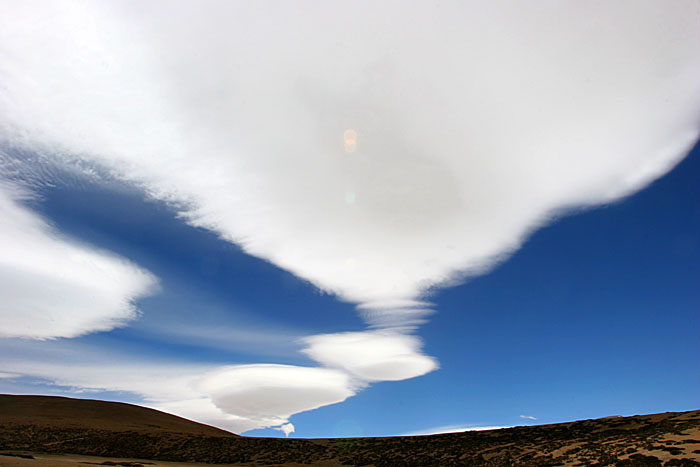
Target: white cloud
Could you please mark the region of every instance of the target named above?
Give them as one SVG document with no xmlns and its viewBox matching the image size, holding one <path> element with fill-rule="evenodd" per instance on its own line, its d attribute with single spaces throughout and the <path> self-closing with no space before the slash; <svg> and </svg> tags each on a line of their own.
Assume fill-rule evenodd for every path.
<svg viewBox="0 0 700 467">
<path fill-rule="evenodd" d="M 10 343 L 0 346 L 0 367 L 14 375 L 44 379 L 52 384 L 69 389 L 68 395 L 79 395 L 87 391 L 123 391 L 143 397 L 144 405 L 238 433 L 258 428 L 279 427 L 286 433 L 290 432 L 289 419 L 294 414 L 343 401 L 363 387 L 362 383 L 353 380 L 347 373 L 333 369 L 267 364 L 222 366 L 170 361 L 162 361 L 117 354 L 83 346 L 49 342 L 31 352 L 15 347 Z M 66 362 L 70 362 L 70 372 L 66 368 Z"/>
<path fill-rule="evenodd" d="M 273 429 L 284 432 L 286 437 L 287 437 L 296 430 L 293 424 L 289 423 L 282 425 Z"/>
<path fill-rule="evenodd" d="M 363 380 L 372 381 L 396 381 L 411 378 L 425 374 L 438 368 L 437 360 L 420 353 L 421 341 L 417 337 L 386 330 L 380 331 L 354 332 L 309 336 L 303 340 L 307 346 L 302 352 L 323 365 L 342 369 Z"/>
<path fill-rule="evenodd" d="M 412 432 L 404 433 L 398 436 L 414 436 L 429 435 L 451 433 L 457 433 L 469 431 L 484 431 L 511 428 L 513 426 L 473 426 L 451 425 L 444 426 L 429 428 Z"/>
<path fill-rule="evenodd" d="M 533 416 L 527 415 L 520 415 L 519 418 L 524 419 L 533 420 L 537 420 L 537 418 Z"/>
<path fill-rule="evenodd" d="M 265 426 L 277 426 L 286 423 L 293 414 L 340 402 L 355 394 L 352 382 L 346 373 L 331 369 L 267 364 L 229 366 L 218 370 L 208 375 L 198 384 L 198 388 L 209 396 L 215 405 L 223 411 L 246 419 L 263 421 Z"/>
<path fill-rule="evenodd" d="M 254 429 L 270 427 L 270 423 L 275 423 L 277 420 L 257 419 L 253 419 L 242 417 L 227 413 L 216 406 L 209 396 L 203 395 L 193 399 L 182 399 L 162 401 L 154 401 L 148 405 L 153 408 L 179 416 L 217 427 L 239 434 Z"/>
<path fill-rule="evenodd" d="M 14 373 L 0 372 L 0 379 L 5 379 L 16 378 L 20 376 L 19 374 Z"/>
<path fill-rule="evenodd" d="M 286 434 L 290 433 L 289 418 L 294 414 L 341 402 L 367 386 L 370 381 L 400 380 L 421 375 L 436 368 L 436 361 L 419 353 L 420 341 L 414 337 L 382 331 L 323 335 L 310 337 L 307 350 L 310 356 L 332 368 L 321 368 L 271 364 L 232 365 L 226 366 L 167 361 L 159 362 L 123 354 L 102 351 L 79 344 L 45 342 L 30 353 L 9 341 L 0 347 L 0 367 L 14 375 L 45 379 L 56 385 L 71 388 L 79 394 L 88 391 L 124 391 L 139 395 L 148 406 L 239 433 L 258 428 L 278 427 Z M 70 361 L 70 371 L 65 370 Z"/>
<path fill-rule="evenodd" d="M 136 317 L 137 312 L 132 302 L 152 292 L 156 284 L 154 276 L 130 262 L 116 256 L 64 238 L 56 232 L 40 217 L 22 205 L 21 201 L 26 195 L 19 187 L 0 182 L 0 216 L 3 220 L 0 230 L 0 295 L 2 299 L 0 306 L 0 337 L 20 337 L 40 339 L 59 337 L 73 337 L 91 332 L 113 329 Z"/>
<path fill-rule="evenodd" d="M 515 1 L 485 6 L 478 2 L 395 4 L 318 2 L 301 13 L 300 4 L 280 2 L 257 8 L 234 2 L 141 2 L 4 3 L 0 23 L 3 58 L 0 133 L 4 140 L 104 164 L 126 179 L 142 184 L 157 197 L 186 203 L 183 213 L 190 222 L 208 229 L 354 303 L 412 299 L 463 274 L 479 273 L 519 246 L 526 234 L 563 208 L 606 203 L 634 192 L 671 168 L 697 139 L 700 89 L 700 26 L 693 1 L 634 1 L 581 4 L 567 1 L 533 5 Z M 350 127 L 357 133 L 355 152 L 346 152 L 343 134 Z"/>
</svg>

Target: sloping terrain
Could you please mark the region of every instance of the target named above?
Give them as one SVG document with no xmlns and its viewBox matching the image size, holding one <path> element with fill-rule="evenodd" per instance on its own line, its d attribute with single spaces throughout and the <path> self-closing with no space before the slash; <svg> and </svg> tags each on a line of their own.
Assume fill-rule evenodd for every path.
<svg viewBox="0 0 700 467">
<path fill-rule="evenodd" d="M 502 466 L 594 466 L 700 466 L 700 411 L 608 418 L 540 426 L 518 427 L 498 430 L 425 436 L 307 440 L 240 437 L 227 432 L 152 410 L 126 404 L 35 396 L 0 396 L 0 466 L 6 458 L 40 466 L 42 461 L 6 456 L 31 452 L 56 454 L 67 453 L 106 457 L 255 466 L 268 465 L 370 465 L 376 467 L 464 466 L 475 465 Z"/>
<path fill-rule="evenodd" d="M 156 410 L 125 403 L 51 396 L 17 395 L 0 395 L 0 425 L 17 424 L 60 429 L 82 429 L 116 431 L 118 432 L 137 431 L 144 434 L 149 433 L 170 432 L 206 436 L 238 436 L 226 431 L 169 414 Z"/>
</svg>

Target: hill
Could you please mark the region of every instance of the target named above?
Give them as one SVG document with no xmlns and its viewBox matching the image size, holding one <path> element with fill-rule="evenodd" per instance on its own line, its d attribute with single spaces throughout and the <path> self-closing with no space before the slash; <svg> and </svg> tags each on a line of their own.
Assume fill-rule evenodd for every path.
<svg viewBox="0 0 700 467">
<path fill-rule="evenodd" d="M 0 424 L 5 425 L 11 424 L 41 427 L 49 427 L 55 429 L 75 429 L 104 430 L 118 432 L 136 431 L 143 434 L 155 434 L 167 432 L 205 436 L 239 436 L 220 429 L 156 410 L 125 403 L 51 396 L 23 395 L 0 395 Z"/>
<path fill-rule="evenodd" d="M 520 427 L 496 430 L 435 435 L 374 438 L 320 439 L 284 439 L 237 436 L 230 433 L 153 410 L 127 404 L 40 396 L 0 396 L 0 465 L 18 465 L 3 462 L 3 455 L 22 453 L 67 453 L 107 457 L 254 466 L 271 465 L 314 465 L 318 466 L 361 465 L 379 467 L 464 466 L 479 465 L 500 466 L 700 466 L 700 411 L 696 411 L 606 418 L 548 425 Z M 55 465 L 27 459 L 26 467 Z M 120 465 L 108 460 L 107 465 Z"/>
</svg>

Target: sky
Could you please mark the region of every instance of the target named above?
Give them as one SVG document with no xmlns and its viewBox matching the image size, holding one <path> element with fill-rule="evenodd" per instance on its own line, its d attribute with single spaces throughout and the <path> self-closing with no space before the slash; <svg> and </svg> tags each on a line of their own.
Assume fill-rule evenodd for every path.
<svg viewBox="0 0 700 467">
<path fill-rule="evenodd" d="M 1 393 L 66 395 L 137 403 L 251 436 L 380 436 L 549 423 L 607 416 L 697 409 L 700 404 L 700 267 L 700 3 L 695 1 L 547 2 L 198 2 L 31 2 L 0 2 L 0 387 Z"/>
</svg>

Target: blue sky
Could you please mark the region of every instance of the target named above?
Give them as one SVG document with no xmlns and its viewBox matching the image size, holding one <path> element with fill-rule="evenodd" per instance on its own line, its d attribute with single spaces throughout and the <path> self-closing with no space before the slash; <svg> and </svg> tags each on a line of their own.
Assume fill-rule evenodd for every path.
<svg viewBox="0 0 700 467">
<path fill-rule="evenodd" d="M 0 100 L 10 110 L 0 115 L 0 296 L 0 392 L 58 394 L 135 402 L 250 435 L 314 437 L 390 435 L 538 423 L 698 408 L 699 385 L 700 167 L 698 104 L 700 100 L 700 27 L 693 2 L 650 2 L 581 8 L 572 1 L 530 8 L 513 1 L 487 10 L 477 3 L 415 4 L 396 18 L 390 5 L 360 5 L 345 19 L 336 7 L 320 3 L 306 16 L 290 6 L 252 8 L 244 4 L 181 2 L 163 14 L 157 1 L 141 9 L 127 2 L 4 5 L 0 52 L 8 59 L 0 74 Z M 396 24 L 389 35 L 383 25 L 388 17 Z"/>
</svg>

